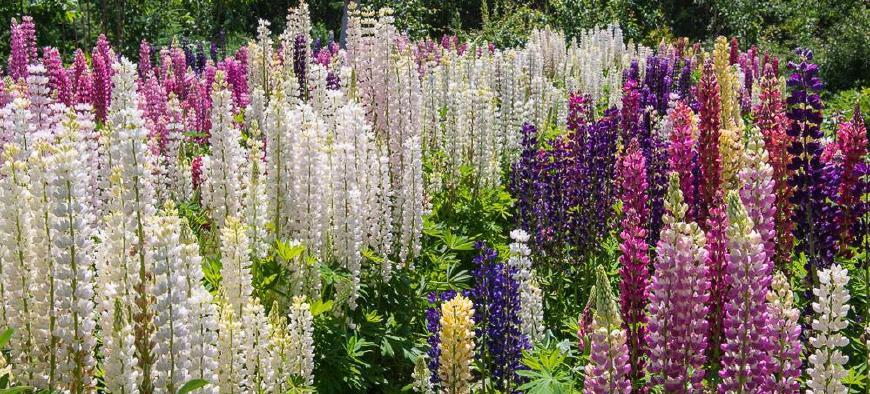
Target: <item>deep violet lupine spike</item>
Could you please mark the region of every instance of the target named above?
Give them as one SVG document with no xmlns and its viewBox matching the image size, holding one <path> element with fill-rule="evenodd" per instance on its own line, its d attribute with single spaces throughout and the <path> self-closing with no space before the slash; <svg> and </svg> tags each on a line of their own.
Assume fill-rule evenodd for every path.
<svg viewBox="0 0 870 394">
<path fill-rule="evenodd" d="M 623 252 L 619 258 L 620 267 L 620 303 L 623 325 L 626 331 L 631 371 L 630 375 L 633 382 L 639 382 L 644 374 L 644 355 L 646 351 L 645 331 L 646 317 L 645 309 L 648 300 L 647 289 L 649 278 L 649 252 L 646 225 L 649 219 L 649 210 L 647 206 L 647 197 L 646 160 L 636 139 L 630 142 L 626 151 L 619 164 L 619 177 L 622 182 L 622 191 L 623 213 L 620 251 Z"/>
<path fill-rule="evenodd" d="M 719 151 L 720 121 L 720 109 L 719 86 L 713 68 L 713 63 L 709 59 L 705 62 L 700 82 L 697 89 L 697 98 L 700 106 L 699 115 L 699 134 L 698 149 L 701 172 L 699 191 L 700 198 L 698 202 L 699 208 L 697 214 L 698 222 L 706 232 L 710 228 L 705 226 L 710 215 L 710 209 L 714 206 L 716 194 L 720 192 L 722 181 L 721 159 Z"/>
<path fill-rule="evenodd" d="M 624 85 L 623 90 L 621 116 L 621 138 L 624 144 L 628 141 L 637 136 L 640 112 L 640 103 L 641 97 L 636 80 L 632 79 L 627 79 Z"/>
<path fill-rule="evenodd" d="M 692 67 L 690 58 L 684 60 L 685 63 L 681 69 L 677 84 L 677 92 L 680 96 L 685 102 L 690 103 L 694 101 L 693 97 L 691 93 L 691 77 Z"/>
<path fill-rule="evenodd" d="M 520 377 L 514 372 L 521 368 L 522 351 L 529 347 L 528 339 L 520 332 L 519 299 L 519 285 L 514 278 L 515 269 L 497 261 L 498 255 L 496 251 L 479 241 L 475 246 L 480 254 L 473 259 L 476 266 L 474 273 L 475 285 L 471 292 L 471 297 L 474 302 L 474 320 L 477 324 L 476 338 L 480 340 L 482 346 L 478 346 L 478 357 L 484 368 L 484 373 L 489 375 L 496 388 L 512 393 L 519 385 Z"/>
<path fill-rule="evenodd" d="M 787 116 L 791 121 L 786 133 L 794 140 L 788 150 L 792 157 L 789 167 L 792 173 L 788 183 L 793 189 L 791 200 L 794 207 L 792 218 L 795 224 L 794 237 L 798 242 L 795 249 L 796 253 L 803 253 L 807 259 L 807 271 L 812 284 L 816 282 L 816 270 L 831 265 L 836 246 L 835 234 L 828 233 L 832 226 L 824 222 L 828 218 L 824 211 L 827 204 L 825 200 L 823 168 L 820 157 L 822 150 L 820 143 L 822 132 L 820 127 L 822 120 L 822 104 L 818 92 L 824 87 L 818 76 L 818 66 L 812 62 L 813 55 L 811 50 L 798 49 L 796 53 L 800 59 L 799 63 L 789 62 L 788 67 L 792 72 L 787 81 L 791 96 L 787 99 L 788 109 Z"/>
<path fill-rule="evenodd" d="M 308 92 L 306 71 L 308 59 L 307 58 L 307 44 L 305 36 L 299 33 L 294 40 L 294 51 L 293 56 L 294 62 L 293 64 L 294 72 L 298 80 L 298 84 L 300 91 L 300 97 L 307 99 Z"/>
<path fill-rule="evenodd" d="M 786 129 L 789 122 L 785 114 L 785 108 L 779 87 L 779 82 L 775 75 L 772 65 L 768 63 L 764 66 L 764 74 L 759 83 L 759 101 L 753 110 L 757 125 L 764 139 L 765 148 L 768 152 L 768 159 L 773 171 L 776 212 L 775 222 L 776 236 L 774 262 L 779 266 L 785 266 L 791 259 L 793 239 L 792 205 L 790 201 L 792 190 L 788 183 L 790 176 L 789 166 L 791 157 L 787 150 L 791 144 L 792 138 L 787 134 Z"/>
<path fill-rule="evenodd" d="M 524 123 L 521 129 L 521 151 L 519 159 L 513 164 L 509 186 L 511 193 L 517 200 L 516 204 L 518 223 L 519 227 L 533 234 L 537 234 L 533 223 L 534 219 L 533 212 L 535 201 L 534 197 L 535 183 L 539 181 L 537 177 L 537 130 L 535 126 L 529 123 Z M 530 239 L 535 242 L 535 235 Z"/>
</svg>

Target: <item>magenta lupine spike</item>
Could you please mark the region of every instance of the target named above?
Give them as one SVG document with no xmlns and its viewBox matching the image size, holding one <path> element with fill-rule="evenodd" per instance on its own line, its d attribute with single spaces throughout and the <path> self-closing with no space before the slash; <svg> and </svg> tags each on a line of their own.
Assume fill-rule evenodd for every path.
<svg viewBox="0 0 870 394">
<path fill-rule="evenodd" d="M 653 385 L 663 385 L 666 393 L 679 393 L 700 392 L 705 374 L 703 367 L 706 360 L 707 335 L 708 327 L 706 319 L 710 284 L 706 266 L 707 252 L 705 248 L 705 235 L 696 223 L 687 221 L 686 214 L 689 208 L 682 198 L 679 175 L 671 171 L 669 188 L 665 200 L 664 226 L 657 244 L 654 275 L 651 284 L 648 331 L 649 356 L 650 360 L 649 371 Z"/>
<path fill-rule="evenodd" d="M 717 194 L 714 205 L 709 212 L 710 216 L 707 221 L 706 248 L 708 252 L 707 269 L 710 280 L 710 296 L 708 302 L 708 321 L 709 331 L 708 338 L 709 344 L 708 348 L 709 358 L 713 366 L 718 365 L 723 335 L 724 306 L 728 288 L 726 281 L 726 270 L 728 258 L 727 243 L 727 235 L 728 219 L 722 200 L 721 194 Z"/>
<path fill-rule="evenodd" d="M 92 95 L 94 108 L 96 115 L 96 119 L 100 122 L 105 122 L 107 117 L 107 113 L 111 99 L 111 80 L 112 72 L 111 68 L 113 60 L 111 54 L 111 50 L 108 46 L 108 42 L 104 35 L 100 35 L 96 46 L 92 52 L 93 84 Z"/>
<path fill-rule="evenodd" d="M 173 46 L 170 50 L 171 68 L 171 76 L 167 75 L 166 86 L 167 93 L 173 93 L 177 96 L 182 99 L 186 97 L 186 93 L 185 76 L 187 72 L 187 64 L 185 54 L 183 50 L 177 46 Z"/>
<path fill-rule="evenodd" d="M 772 393 L 798 393 L 800 388 L 798 380 L 801 374 L 801 360 L 800 355 L 802 346 L 800 341 L 801 331 L 801 326 L 799 322 L 800 312 L 795 306 L 792 290 L 787 279 L 781 272 L 777 272 L 772 280 L 771 288 L 767 296 L 769 316 L 768 333 L 771 345 L 771 364 L 770 373 L 771 377 L 764 391 Z"/>
<path fill-rule="evenodd" d="M 156 77 L 152 76 L 141 85 L 139 106 L 143 113 L 147 129 L 149 130 L 149 139 L 152 143 L 152 151 L 156 154 L 161 154 L 166 151 L 167 132 L 167 96 L 163 88 L 159 83 Z"/>
<path fill-rule="evenodd" d="M 22 16 L 22 21 L 19 26 L 22 34 L 28 57 L 29 63 L 35 62 L 38 58 L 38 52 L 36 34 L 36 27 L 32 17 L 28 15 Z"/>
<path fill-rule="evenodd" d="M 589 124 L 592 120 L 592 112 L 591 97 L 577 93 L 571 93 L 568 104 L 567 129 L 577 132 L 581 127 Z"/>
<path fill-rule="evenodd" d="M 197 142 L 202 143 L 206 141 L 210 130 L 210 118 L 209 113 L 211 108 L 210 101 L 205 91 L 205 87 L 201 84 L 195 81 L 191 85 L 189 94 L 182 104 L 185 114 L 185 124 L 188 129 L 203 134 L 203 136 L 197 138 Z"/>
<path fill-rule="evenodd" d="M 143 39 L 140 44 L 139 51 L 139 56 L 138 71 L 140 79 L 144 80 L 148 78 L 149 74 L 152 72 L 151 59 L 151 46 L 147 40 Z"/>
<path fill-rule="evenodd" d="M 93 100 L 93 78 L 91 72 L 86 70 L 78 79 L 78 84 L 76 88 L 76 95 L 74 100 L 76 104 L 92 104 Z"/>
<path fill-rule="evenodd" d="M 74 55 L 74 59 L 71 71 L 71 83 L 74 90 L 78 88 L 79 82 L 81 75 L 89 71 L 87 61 L 85 55 L 81 49 L 76 49 Z"/>
<path fill-rule="evenodd" d="M 25 34 L 23 30 L 22 24 L 18 23 L 13 17 L 10 27 L 10 52 L 7 70 L 9 76 L 16 81 L 26 79 L 27 75 L 27 66 L 29 62 L 29 56 Z"/>
<path fill-rule="evenodd" d="M 49 81 L 49 86 L 52 93 L 58 101 L 63 103 L 68 106 L 72 106 L 72 98 L 71 85 L 67 71 L 64 67 L 59 53 L 56 48 L 48 47 L 43 49 L 43 64 L 46 68 Z"/>
<path fill-rule="evenodd" d="M 776 253 L 775 236 L 775 226 L 776 210 L 773 175 L 773 170 L 768 161 L 768 154 L 764 147 L 764 141 L 758 128 L 752 128 L 749 132 L 748 142 L 743 152 L 744 166 L 740 171 L 738 176 L 741 182 L 740 197 L 747 210 L 756 230 L 762 238 L 765 254 L 769 259 L 773 259 Z"/>
<path fill-rule="evenodd" d="M 649 219 L 649 210 L 647 202 L 647 193 L 648 185 L 646 173 L 646 160 L 637 140 L 633 138 L 619 164 L 619 176 L 622 182 L 622 193 L 623 213 L 620 251 L 623 252 L 619 258 L 621 279 L 620 286 L 620 301 L 623 324 L 627 334 L 632 381 L 638 382 L 643 376 L 644 366 L 643 356 L 646 350 L 645 335 L 647 288 L 649 277 L 649 250 L 646 240 L 647 234 L 646 225 Z"/>
<path fill-rule="evenodd" d="M 769 314 L 767 308 L 766 299 L 771 280 L 770 271 L 771 260 L 765 255 L 763 242 L 737 192 L 731 190 L 727 196 L 729 261 L 727 266 L 728 300 L 725 306 L 724 335 L 725 341 L 722 345 L 722 362 L 719 374 L 722 379 L 719 385 L 719 392 L 751 393 L 760 392 L 769 384 L 770 354 L 770 345 L 767 331 Z"/>
<path fill-rule="evenodd" d="M 668 147 L 669 155 L 669 170 L 679 174 L 680 186 L 684 201 L 688 205 L 687 220 L 695 220 L 695 181 L 693 172 L 697 158 L 694 136 L 694 116 L 691 108 L 684 101 L 678 101 L 675 107 L 668 115 L 673 126 L 673 130 L 670 135 L 670 143 Z"/>
<path fill-rule="evenodd" d="M 244 109 L 250 101 L 249 98 L 247 76 L 246 69 L 241 62 L 235 59 L 229 58 L 223 63 L 223 68 L 226 73 L 226 79 L 231 88 L 233 95 L 234 110 Z"/>
<path fill-rule="evenodd" d="M 838 216 L 839 238 L 841 246 L 840 251 L 847 250 L 847 246 L 850 245 L 855 236 L 861 234 L 854 228 L 856 222 L 855 213 L 857 204 L 861 204 L 860 175 L 858 167 L 868 152 L 868 139 L 867 130 L 860 112 L 860 107 L 856 105 L 852 120 L 839 125 L 837 139 L 837 143 L 842 156 L 842 172 L 838 192 L 838 203 L 843 211 Z"/>
</svg>

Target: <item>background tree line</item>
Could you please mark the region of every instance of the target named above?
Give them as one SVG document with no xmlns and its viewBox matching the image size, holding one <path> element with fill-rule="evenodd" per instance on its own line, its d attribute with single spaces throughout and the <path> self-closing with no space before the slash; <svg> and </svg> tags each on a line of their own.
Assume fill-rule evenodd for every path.
<svg viewBox="0 0 870 394">
<path fill-rule="evenodd" d="M 809 46 L 815 51 L 830 89 L 837 90 L 865 86 L 870 78 L 870 68 L 865 66 L 870 56 L 870 7 L 865 0 L 519 0 L 361 0 L 361 4 L 375 7 L 390 6 L 395 10 L 397 24 L 415 38 L 423 36 L 439 37 L 444 34 L 458 34 L 466 39 L 492 41 L 499 45 L 515 45 L 521 43 L 532 28 L 547 26 L 562 28 L 571 36 L 597 25 L 619 22 L 629 40 L 654 46 L 663 39 L 685 36 L 693 40 L 708 41 L 719 35 L 739 36 L 742 44 L 757 43 L 776 54 L 785 54 L 798 45 Z M 76 47 L 91 47 L 100 33 L 105 33 L 115 47 L 127 55 L 135 57 L 142 37 L 155 45 L 167 45 L 175 38 L 183 38 L 190 42 L 214 42 L 221 46 L 237 47 L 255 34 L 258 18 L 269 20 L 273 31 L 284 29 L 286 9 L 297 4 L 298 0 L 9 0 L 0 2 L 0 55 L 7 56 L 9 41 L 8 20 L 30 14 L 37 24 L 39 44 L 57 46 L 68 60 Z M 309 2 L 316 37 L 323 39 L 338 37 L 347 0 L 313 0 Z"/>
</svg>

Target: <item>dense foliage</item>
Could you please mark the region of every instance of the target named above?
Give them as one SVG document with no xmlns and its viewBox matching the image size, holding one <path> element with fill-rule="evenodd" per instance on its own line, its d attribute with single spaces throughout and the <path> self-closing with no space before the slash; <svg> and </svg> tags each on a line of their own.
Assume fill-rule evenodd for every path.
<svg viewBox="0 0 870 394">
<path fill-rule="evenodd" d="M 713 392 L 863 392 L 869 389 L 870 355 L 870 158 L 865 120 L 866 90 L 844 90 L 826 107 L 824 81 L 830 74 L 811 49 L 798 49 L 782 58 L 764 47 L 766 28 L 722 9 L 730 6 L 763 19 L 772 17 L 741 1 L 690 4 L 716 22 L 690 35 L 741 27 L 762 45 L 719 36 L 710 46 L 670 37 L 679 31 L 652 31 L 663 20 L 682 21 L 667 6 L 637 2 L 480 3 L 479 14 L 451 3 L 424 13 L 428 1 L 410 1 L 393 10 L 347 5 L 345 45 L 317 39 L 346 4 L 301 4 L 272 21 L 260 20 L 248 41 L 236 30 L 237 49 L 220 40 L 196 43 L 249 18 L 257 2 L 173 3 L 158 12 L 182 12 L 171 29 L 138 30 L 127 18 L 151 18 L 134 7 L 115 17 L 88 1 L 74 6 L 101 11 L 101 23 L 78 19 L 74 32 L 112 25 L 109 35 L 76 37 L 55 48 L 66 37 L 29 16 L 12 18 L 0 89 L 0 327 L 0 389 L 82 393 L 490 392 L 583 393 Z M 446 17 L 461 34 L 432 39 Z M 605 14 L 575 12 L 585 4 L 607 10 Z M 566 31 L 532 28 L 554 20 Z M 311 20 L 326 8 L 330 18 Z"/>
</svg>

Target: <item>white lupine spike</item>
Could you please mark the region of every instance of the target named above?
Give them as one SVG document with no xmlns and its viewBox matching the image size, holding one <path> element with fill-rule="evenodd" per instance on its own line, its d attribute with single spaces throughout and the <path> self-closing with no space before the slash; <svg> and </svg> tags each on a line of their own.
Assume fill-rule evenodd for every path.
<svg viewBox="0 0 870 394">
<path fill-rule="evenodd" d="M 73 117 L 65 122 L 59 144 L 49 162 L 48 170 L 51 174 L 50 195 L 53 214 L 51 224 L 54 230 L 52 242 L 54 247 L 56 304 L 59 313 L 56 330 L 63 345 L 58 353 L 59 385 L 66 390 L 78 392 L 91 390 L 94 384 L 93 372 L 96 362 L 94 354 L 97 339 L 94 335 L 96 324 L 93 297 L 94 275 L 92 271 L 93 239 L 92 219 L 86 191 L 88 186 L 87 178 L 83 172 L 82 159 L 87 153 L 78 151 L 78 127 Z"/>
<path fill-rule="evenodd" d="M 32 243 L 34 232 L 38 231 L 38 223 L 33 216 L 31 208 L 33 198 L 29 189 L 29 180 L 26 163 L 16 158 L 20 153 L 20 149 L 17 145 L 9 144 L 4 147 L 2 166 L 0 170 L 0 262 L 0 313 L 0 324 L 5 327 L 15 327 L 17 335 L 10 340 L 12 372 L 20 384 L 44 386 L 47 382 L 46 375 L 37 361 L 46 356 L 39 345 L 38 324 L 35 288 L 36 283 L 45 279 L 46 272 L 39 272 Z"/>
<path fill-rule="evenodd" d="M 267 232 L 268 214 L 267 209 L 268 205 L 266 189 L 266 183 L 265 164 L 260 146 L 259 131 L 255 128 L 252 133 L 251 146 L 248 155 L 248 159 L 244 169 L 246 183 L 245 192 L 244 221 L 247 227 L 247 233 L 250 242 L 252 258 L 262 259 L 267 256 L 270 240 Z"/>
<path fill-rule="evenodd" d="M 223 227 L 228 217 L 241 217 L 244 191 L 243 181 L 240 169 L 246 160 L 246 156 L 243 148 L 240 144 L 241 138 L 241 132 L 235 124 L 232 115 L 232 99 L 223 72 L 217 72 L 212 92 L 212 102 L 211 119 L 212 125 L 209 141 L 212 151 L 209 160 L 203 160 L 203 175 L 205 179 L 202 189 L 203 204 L 209 210 L 218 227 Z"/>
<path fill-rule="evenodd" d="M 401 266 L 413 269 L 413 259 L 418 256 L 421 249 L 423 196 L 422 173 L 422 156 L 419 137 L 415 136 L 405 141 L 404 146 L 406 162 L 402 174 L 402 186 L 399 204 L 401 208 L 401 233 L 399 255 L 399 262 Z"/>
<path fill-rule="evenodd" d="M 56 300 L 55 267 L 53 237 L 53 216 L 51 196 L 51 185 L 54 174 L 49 170 L 51 155 L 51 147 L 44 142 L 35 146 L 27 162 L 31 194 L 33 196 L 31 209 L 33 213 L 35 230 L 32 235 L 32 248 L 36 257 L 34 270 L 44 273 L 44 279 L 36 282 L 34 290 L 34 309 L 37 320 L 33 326 L 36 327 L 35 334 L 40 339 L 36 342 L 47 359 L 39 360 L 48 380 L 48 387 L 56 387 L 60 378 L 58 370 L 57 353 L 61 343 L 56 330 L 57 324 L 56 317 L 60 314 Z"/>
<path fill-rule="evenodd" d="M 146 245 L 150 244 L 145 229 L 150 219 L 156 212 L 152 175 L 153 157 L 148 149 L 147 134 L 141 111 L 138 107 L 139 98 L 136 89 L 135 81 L 137 73 L 135 66 L 124 57 L 118 62 L 113 63 L 113 81 L 112 102 L 109 109 L 108 120 L 109 126 L 103 140 L 103 148 L 106 153 L 101 158 L 101 167 L 105 169 L 107 178 L 115 171 L 123 182 L 122 194 L 118 197 L 124 203 L 114 203 L 122 206 L 122 215 L 128 221 L 125 225 L 133 235 L 128 245 L 135 273 L 130 285 L 134 289 L 132 315 L 135 336 L 136 352 L 142 375 L 141 390 L 146 391 L 153 386 L 152 353 L 153 348 L 152 335 L 153 298 L 151 293 L 153 284 L 153 263 L 150 251 Z"/>
<path fill-rule="evenodd" d="M 323 143 L 326 136 L 326 130 L 322 120 L 308 105 L 303 104 L 296 109 L 302 116 L 290 118 L 300 123 L 290 125 L 291 130 L 300 131 L 292 133 L 289 143 L 292 147 L 290 164 L 292 176 L 291 227 L 292 231 L 291 236 L 303 242 L 313 256 L 321 257 L 331 212 L 328 211 L 330 198 L 326 168 L 325 153 L 323 149 Z"/>
<path fill-rule="evenodd" d="M 248 392 L 274 392 L 274 377 L 272 354 L 270 350 L 271 328 L 264 309 L 257 298 L 251 298 L 243 308 L 242 321 L 242 334 L 241 349 L 244 354 L 244 364 L 242 384 Z"/>
<path fill-rule="evenodd" d="M 112 309 L 113 315 L 101 317 L 101 319 L 108 320 L 108 324 L 101 322 L 101 326 L 109 326 L 108 330 L 104 329 L 102 339 L 103 355 L 104 383 L 107 391 L 115 393 L 135 394 L 139 393 L 140 376 L 136 368 L 137 360 L 135 354 L 135 338 L 133 334 L 133 328 L 126 317 L 126 309 L 119 299 L 115 299 L 115 304 Z"/>
<path fill-rule="evenodd" d="M 243 394 L 241 383 L 244 376 L 245 354 L 242 347 L 243 331 L 241 321 L 234 312 L 235 307 L 222 302 L 220 309 L 220 314 L 218 336 L 218 379 L 217 384 L 220 394 Z"/>
<path fill-rule="evenodd" d="M 844 367 L 849 358 L 840 349 L 848 344 L 849 339 L 840 332 L 848 326 L 847 314 L 850 308 L 848 303 L 850 296 L 847 287 L 849 280 L 848 271 L 838 264 L 834 264 L 829 268 L 818 272 L 819 286 L 813 289 L 813 293 L 818 299 L 811 304 L 816 315 L 812 322 L 812 334 L 809 340 L 809 344 L 814 350 L 808 360 L 808 367 L 806 371 L 809 378 L 806 382 L 807 393 L 814 394 L 844 393 L 848 391 L 842 381 L 848 374 Z"/>
<path fill-rule="evenodd" d="M 180 253 L 182 268 L 184 272 L 185 284 L 189 298 L 187 302 L 189 309 L 187 315 L 187 325 L 190 345 L 188 359 L 188 378 L 193 379 L 201 379 L 214 383 L 204 388 L 204 392 L 212 394 L 218 392 L 217 380 L 218 364 L 218 309 L 212 301 L 212 295 L 203 286 L 202 258 L 199 253 L 199 246 L 193 233 L 186 221 L 182 220 L 180 237 L 181 241 L 181 249 Z"/>
<path fill-rule="evenodd" d="M 358 136 L 365 138 L 367 130 L 361 116 L 362 112 L 360 108 L 354 105 L 340 108 L 336 116 L 335 140 L 331 151 L 332 199 L 333 224 L 331 229 L 334 254 L 340 263 L 350 271 L 353 285 L 350 301 L 351 307 L 355 307 L 355 302 L 361 269 L 363 233 L 362 220 L 364 214 L 359 182 L 360 178 L 355 161 L 356 150 L 355 143 Z"/>
<path fill-rule="evenodd" d="M 190 344 L 188 326 L 189 321 L 187 301 L 189 300 L 181 251 L 180 234 L 180 219 L 173 203 L 169 202 L 165 205 L 163 213 L 154 217 L 148 227 L 152 241 L 149 246 L 153 254 L 153 272 L 155 278 L 153 292 L 155 313 L 154 318 L 155 333 L 153 338 L 154 376 L 155 389 L 159 391 L 175 392 L 185 383 L 188 373 L 187 369 Z"/>
<path fill-rule="evenodd" d="M 250 251 L 250 245 L 245 226 L 233 216 L 227 218 L 226 224 L 221 230 L 221 262 L 222 288 L 228 305 L 233 309 L 235 316 L 242 316 L 243 308 L 249 301 L 253 291 L 252 282 Z"/>
<path fill-rule="evenodd" d="M 21 156 L 26 157 L 28 152 L 33 149 L 36 142 L 35 134 L 37 130 L 35 124 L 34 117 L 30 109 L 31 105 L 29 99 L 22 97 L 15 97 L 12 101 L 5 106 L 0 113 L 0 136 L 4 143 L 13 143 L 21 147 Z"/>
<path fill-rule="evenodd" d="M 49 79 L 46 74 L 48 70 L 40 63 L 28 65 L 27 89 L 30 102 L 30 110 L 33 115 L 32 121 L 35 122 L 35 130 L 33 135 L 36 140 L 52 141 L 54 129 L 63 111 L 56 107 L 53 109 L 53 102 L 49 96 L 50 92 L 48 87 Z"/>
<path fill-rule="evenodd" d="M 309 385 L 313 384 L 314 359 L 313 322 L 313 317 L 310 311 L 310 307 L 303 297 L 294 297 L 293 302 L 290 307 L 288 329 L 290 340 L 290 354 L 292 358 L 289 364 L 289 369 L 290 373 L 300 378 Z"/>
<path fill-rule="evenodd" d="M 274 229 L 270 236 L 269 242 L 273 239 L 286 239 L 290 234 L 290 216 L 292 212 L 291 201 L 292 174 L 291 157 L 291 126 L 296 125 L 301 126 L 301 112 L 291 110 L 285 98 L 285 92 L 281 89 L 275 89 L 265 111 L 262 127 L 266 141 L 265 185 L 267 202 L 268 220 Z"/>
<path fill-rule="evenodd" d="M 528 337 L 530 341 L 534 341 L 542 337 L 545 329 L 543 323 L 543 303 L 541 290 L 538 286 L 529 256 L 531 252 L 527 244 L 529 236 L 525 231 L 519 229 L 511 231 L 510 236 L 513 242 L 509 245 L 510 251 L 510 257 L 507 264 L 515 270 L 514 277 L 519 284 L 520 294 L 520 306 L 521 332 Z"/>
</svg>

